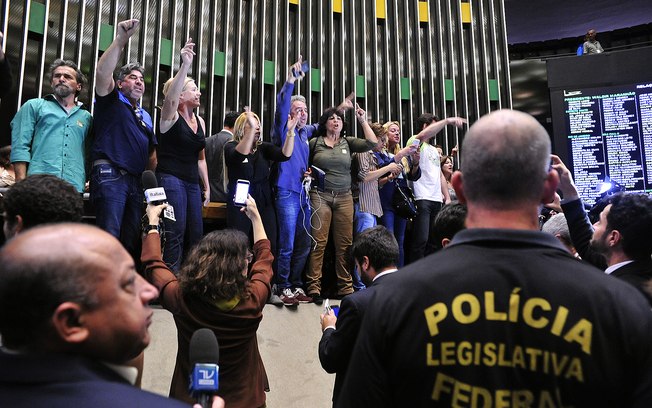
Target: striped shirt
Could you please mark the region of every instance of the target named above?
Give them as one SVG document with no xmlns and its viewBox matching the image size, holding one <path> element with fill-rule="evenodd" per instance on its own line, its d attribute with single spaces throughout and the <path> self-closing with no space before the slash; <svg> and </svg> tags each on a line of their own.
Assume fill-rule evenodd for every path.
<svg viewBox="0 0 652 408">
<path fill-rule="evenodd" d="M 378 217 L 382 216 L 383 212 L 380 200 L 379 191 L 379 178 L 364 182 L 364 178 L 367 177 L 368 173 L 378 169 L 378 162 L 373 152 L 365 152 L 354 154 L 358 164 L 357 181 L 358 198 L 361 211 L 372 214 Z"/>
</svg>

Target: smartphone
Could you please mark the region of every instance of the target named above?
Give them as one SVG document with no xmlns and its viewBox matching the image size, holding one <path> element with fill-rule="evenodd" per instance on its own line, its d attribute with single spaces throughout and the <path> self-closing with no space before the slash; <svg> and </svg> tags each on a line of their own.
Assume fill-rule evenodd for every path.
<svg viewBox="0 0 652 408">
<path fill-rule="evenodd" d="M 238 179 L 236 184 L 236 188 L 234 198 L 234 205 L 243 207 L 246 206 L 246 201 L 249 192 L 250 182 L 247 180 Z"/>
<path fill-rule="evenodd" d="M 329 314 L 329 313 L 332 309 L 331 310 L 329 299 L 325 299 L 324 306 L 324 314 Z"/>
<path fill-rule="evenodd" d="M 413 145 L 417 146 L 421 143 L 419 139 L 414 139 L 412 143 Z"/>
<path fill-rule="evenodd" d="M 303 61 L 301 65 L 301 71 L 305 73 L 306 73 L 310 70 L 310 66 L 308 61 Z M 295 71 L 293 67 L 293 74 L 295 77 L 299 77 L 300 75 L 301 74 Z"/>
</svg>

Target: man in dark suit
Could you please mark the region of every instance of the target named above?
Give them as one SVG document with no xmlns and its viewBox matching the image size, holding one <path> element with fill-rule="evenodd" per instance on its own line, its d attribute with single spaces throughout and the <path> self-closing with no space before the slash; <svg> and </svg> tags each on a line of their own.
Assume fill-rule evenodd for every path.
<svg viewBox="0 0 652 408">
<path fill-rule="evenodd" d="M 223 129 L 218 133 L 206 139 L 206 145 L 205 149 L 211 195 L 210 202 L 225 202 L 227 199 L 225 188 L 223 162 L 223 149 L 226 142 L 232 139 L 233 135 L 233 126 L 239 114 L 238 112 L 230 111 L 225 114 L 223 125 Z"/>
<path fill-rule="evenodd" d="M 333 403 L 337 400 L 338 394 L 345 377 L 351 354 L 366 308 L 373 294 L 385 276 L 395 272 L 399 254 L 398 244 L 394 236 L 383 226 L 376 226 L 365 231 L 356 237 L 351 248 L 351 253 L 366 285 L 367 289 L 359 291 L 344 298 L 341 303 L 337 318 L 332 311 L 321 315 L 321 322 L 323 334 L 319 344 L 319 356 L 322 367 L 329 373 L 337 373 L 333 395 Z"/>
<path fill-rule="evenodd" d="M 405 267 L 400 273 L 387 277 L 368 304 L 337 403 L 339 408 L 354 407 L 548 406 L 565 407 L 652 407 L 652 314 L 645 298 L 632 286 L 609 277 L 596 268 L 576 260 L 554 236 L 539 231 L 539 206 L 552 201 L 559 181 L 558 172 L 550 168 L 550 137 L 532 116 L 512 110 L 498 110 L 475 121 L 464 138 L 460 170 L 451 179 L 459 201 L 467 203 L 466 229 L 457 233 L 447 248 Z"/>
<path fill-rule="evenodd" d="M 569 170 L 558 157 L 553 156 L 553 166 L 559 171 L 561 178 L 560 189 L 565 198 L 561 202 L 569 227 L 571 238 L 580 256 L 585 260 L 604 270 L 608 274 L 631 284 L 641 291 L 652 306 L 652 295 L 647 288 L 647 284 L 652 278 L 652 199 L 646 194 L 621 193 L 608 197 L 603 204 L 607 204 L 599 214 L 599 218 L 592 226 L 585 211 Z"/>
<path fill-rule="evenodd" d="M 20 407 L 43 406 L 62 408 L 81 406 L 104 407 L 185 407 L 183 403 L 140 390 L 131 385 L 138 373 L 134 367 L 125 367 L 124 363 L 140 354 L 150 341 L 148 330 L 153 314 L 148 303 L 158 296 L 158 291 L 137 273 L 132 258 L 115 238 L 98 228 L 80 224 L 65 223 L 32 228 L 8 241 L 0 251 L 0 331 L 3 344 L 0 350 L 0 400 L 2 406 Z"/>
</svg>

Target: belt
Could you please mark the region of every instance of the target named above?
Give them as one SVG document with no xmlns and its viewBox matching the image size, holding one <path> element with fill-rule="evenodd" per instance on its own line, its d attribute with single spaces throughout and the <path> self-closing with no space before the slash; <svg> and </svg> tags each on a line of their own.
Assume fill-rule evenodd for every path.
<svg viewBox="0 0 652 408">
<path fill-rule="evenodd" d="M 339 191 L 333 190 L 329 190 L 319 191 L 318 189 L 314 188 L 311 190 L 318 193 L 324 193 L 329 194 L 333 196 L 343 195 L 352 193 L 350 189 L 342 190 L 337 190 Z"/>
<path fill-rule="evenodd" d="M 125 175 L 129 173 L 125 170 L 121 168 L 118 168 L 115 164 L 110 161 L 106 159 L 99 159 L 94 161 L 92 166 L 94 167 L 103 164 L 107 164 L 116 167 L 121 174 L 121 175 Z"/>
</svg>

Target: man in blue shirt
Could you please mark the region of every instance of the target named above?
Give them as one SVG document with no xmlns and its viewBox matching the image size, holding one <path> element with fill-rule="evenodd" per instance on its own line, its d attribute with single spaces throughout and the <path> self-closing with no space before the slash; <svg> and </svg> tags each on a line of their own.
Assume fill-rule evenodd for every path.
<svg viewBox="0 0 652 408">
<path fill-rule="evenodd" d="M 30 99 L 19 110 L 11 123 L 12 131 L 12 145 L 11 160 L 14 166 L 17 181 L 24 179 L 27 175 L 38 174 L 48 174 L 56 176 L 73 184 L 78 192 L 83 192 L 86 180 L 85 163 L 85 143 L 88 137 L 92 122 L 91 114 L 76 99 L 87 80 L 73 61 L 58 59 L 50 66 L 50 76 L 53 93 L 40 98 Z"/>
<path fill-rule="evenodd" d="M 292 96 L 295 82 L 304 78 L 301 68 L 301 58 L 289 68 L 286 81 L 278 95 L 274 123 L 273 143 L 282 146 L 287 136 L 287 121 L 290 114 L 298 118 L 294 150 L 289 160 L 279 163 L 276 204 L 278 224 L 279 228 L 277 262 L 277 284 L 280 298 L 286 306 L 294 306 L 298 303 L 306 303 L 312 300 L 303 290 L 302 274 L 310 249 L 310 217 L 311 211 L 308 197 L 302 183 L 304 173 L 307 169 L 309 151 L 308 140 L 318 126 L 307 124 L 308 112 L 305 98 L 300 95 Z"/>
<path fill-rule="evenodd" d="M 96 84 L 95 139 L 92 151 L 91 196 L 96 212 L 96 224 L 120 240 L 127 249 L 137 260 L 143 197 L 140 180 L 142 172 L 147 169 L 153 170 L 156 166 L 155 138 L 150 115 L 138 104 L 145 90 L 143 67 L 137 63 L 130 63 L 120 68 L 115 82 L 113 72 L 129 39 L 138 30 L 139 20 L 124 20 L 118 24 L 115 39 L 99 59 L 96 70 Z"/>
</svg>

